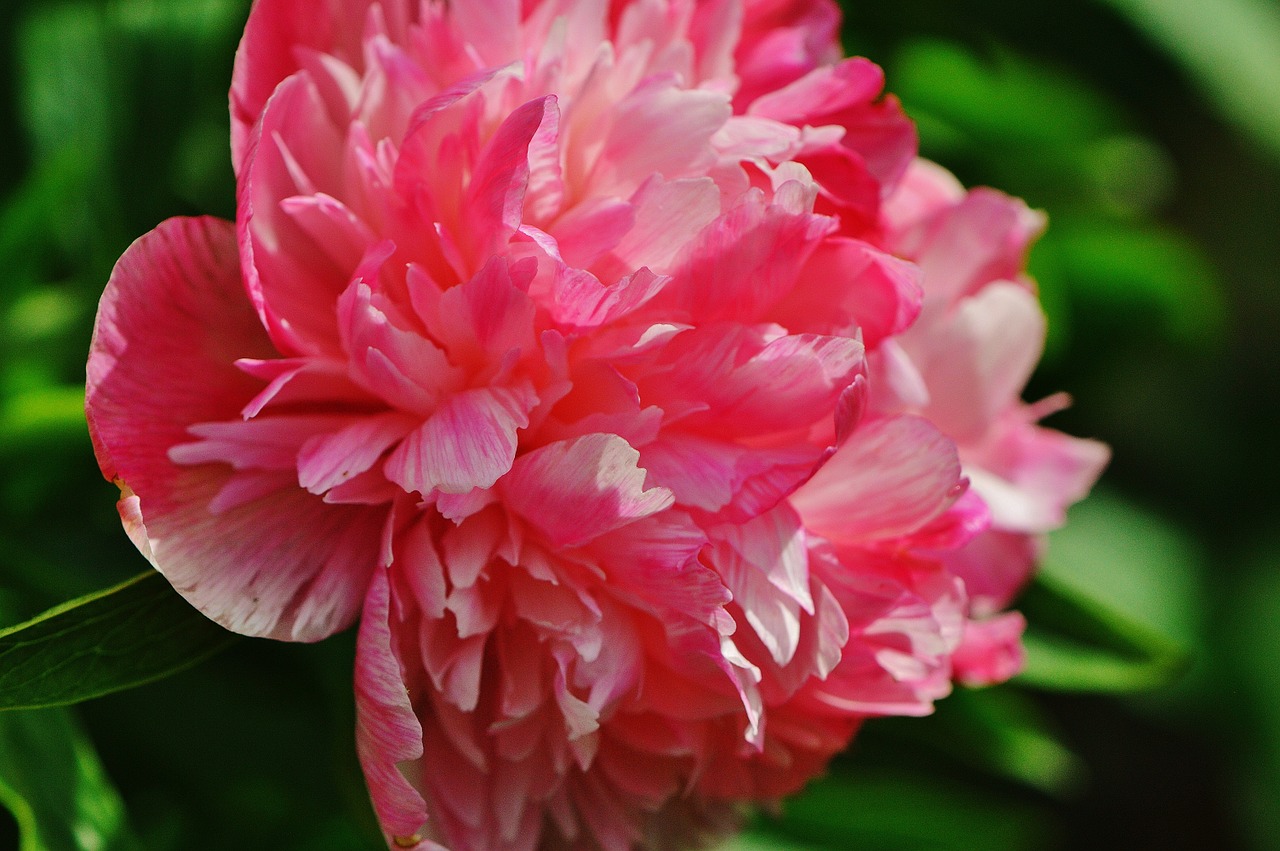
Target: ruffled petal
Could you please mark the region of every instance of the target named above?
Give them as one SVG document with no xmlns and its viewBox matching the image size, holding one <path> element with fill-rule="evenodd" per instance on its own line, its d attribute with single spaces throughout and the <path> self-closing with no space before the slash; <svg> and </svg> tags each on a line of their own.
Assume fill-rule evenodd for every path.
<svg viewBox="0 0 1280 851">
<path fill-rule="evenodd" d="M 437 489 L 446 494 L 465 494 L 476 488 L 489 488 L 511 468 L 516 453 L 517 431 L 529 425 L 528 414 L 538 400 L 530 387 L 518 386 L 513 388 L 479 388 L 456 394 L 447 401 L 420 427 L 409 435 L 388 458 L 384 468 L 387 476 L 407 491 L 428 495 Z"/>
<path fill-rule="evenodd" d="M 670 491 L 663 488 L 644 489 L 645 471 L 637 466 L 639 453 L 616 435 L 596 434 L 550 444 L 520 457 L 501 483 L 507 505 L 541 532 L 553 546 L 575 546 L 670 507 L 673 501 Z"/>
</svg>

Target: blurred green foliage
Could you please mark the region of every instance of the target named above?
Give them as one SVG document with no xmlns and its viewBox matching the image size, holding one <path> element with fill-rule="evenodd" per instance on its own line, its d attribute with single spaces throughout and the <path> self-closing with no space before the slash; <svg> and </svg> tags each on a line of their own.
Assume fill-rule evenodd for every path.
<svg viewBox="0 0 1280 851">
<path fill-rule="evenodd" d="M 1032 617 L 1031 666 L 1022 681 L 992 690 L 956 692 L 931 718 L 872 721 L 828 777 L 730 845 L 739 851 L 794 849 L 1280 848 L 1280 631 L 1280 540 L 1276 539 L 1277 414 L 1280 240 L 1280 6 L 1270 0 L 1101 0 L 1067 5 L 986 0 L 908 0 L 895 4 L 848 4 L 848 46 L 886 65 L 890 84 L 920 123 L 923 150 L 971 183 L 995 185 L 1049 211 L 1051 226 L 1031 257 L 1053 331 L 1032 396 L 1067 388 L 1079 401 L 1053 424 L 1113 444 L 1117 456 L 1106 487 L 1051 538 L 1043 585 L 1025 602 Z M 112 490 L 98 475 L 83 423 L 81 383 L 95 305 L 113 263 L 130 241 L 172 214 L 233 215 L 234 186 L 227 154 L 226 88 L 247 0 L 12 0 L 0 7 L 3 47 L 0 167 L 0 493 L 0 627 L 18 623 L 54 604 L 121 582 L 145 566 L 120 530 Z M 0 712 L 1 848 L 41 851 L 104 849 L 349 849 L 381 847 L 354 756 L 350 685 L 351 635 L 312 647 L 245 641 L 195 671 L 70 708 Z M 1152 685 L 1189 660 L 1190 672 L 1173 686 L 1120 698 L 1090 693 Z"/>
</svg>

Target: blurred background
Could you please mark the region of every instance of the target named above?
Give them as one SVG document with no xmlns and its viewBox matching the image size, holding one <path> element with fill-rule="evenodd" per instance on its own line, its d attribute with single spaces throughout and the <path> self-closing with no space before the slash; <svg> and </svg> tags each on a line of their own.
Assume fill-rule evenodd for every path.
<svg viewBox="0 0 1280 851">
<path fill-rule="evenodd" d="M 1049 424 L 1112 444 L 1116 458 L 1096 492 L 1051 539 L 1044 584 L 1029 593 L 1031 665 L 1025 677 L 998 689 L 957 692 L 929 719 L 872 721 L 826 779 L 775 814 L 758 816 L 734 849 L 1280 849 L 1280 362 L 1274 342 L 1280 330 L 1280 7 L 1276 0 L 903 0 L 847 4 L 846 46 L 886 66 L 890 86 L 920 124 L 923 152 L 971 183 L 997 186 L 1048 212 L 1052 224 L 1031 258 L 1052 330 L 1030 399 L 1066 389 L 1077 403 Z M 173 214 L 234 215 L 225 92 L 249 0 L 4 0 L 0 15 L 0 289 L 0 625 L 14 624 L 58 602 L 114 584 L 146 567 L 118 528 L 114 488 L 100 479 L 81 417 L 83 370 L 96 301 L 116 259 L 132 240 Z M 39 851 L 380 848 L 354 755 L 350 685 L 352 635 L 309 647 L 245 641 L 187 673 L 71 708 L 0 713 L 0 848 Z"/>
</svg>

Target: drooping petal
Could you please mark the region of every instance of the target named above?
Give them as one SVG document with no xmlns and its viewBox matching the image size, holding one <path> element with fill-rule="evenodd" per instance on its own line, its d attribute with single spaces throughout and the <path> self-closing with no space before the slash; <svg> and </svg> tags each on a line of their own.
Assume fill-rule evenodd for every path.
<svg viewBox="0 0 1280 851">
<path fill-rule="evenodd" d="M 358 637 L 355 667 L 356 739 L 357 750 L 375 810 L 388 840 L 393 846 L 421 848 L 431 851 L 445 851 L 444 847 L 421 837 L 429 817 L 421 794 L 406 778 L 399 766 L 416 761 L 423 756 L 423 732 L 402 677 L 395 633 L 398 626 L 392 613 L 391 592 L 386 569 L 379 569 L 374 573 L 366 598 Z"/>
</svg>

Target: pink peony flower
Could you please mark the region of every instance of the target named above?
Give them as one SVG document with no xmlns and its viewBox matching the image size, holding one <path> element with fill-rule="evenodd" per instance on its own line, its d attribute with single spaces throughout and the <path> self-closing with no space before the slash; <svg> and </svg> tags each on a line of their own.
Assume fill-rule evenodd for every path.
<svg viewBox="0 0 1280 851">
<path fill-rule="evenodd" d="M 670 847 L 729 828 L 738 803 L 786 796 L 817 774 L 869 716 L 926 714 L 953 682 L 998 682 L 1019 670 L 1021 616 L 1002 612 L 1031 571 L 1038 540 L 1088 488 L 1106 460 L 1105 448 L 1035 426 L 1059 401 L 1027 407 L 1018 397 L 1043 345 L 1043 318 L 1021 266 L 1040 216 L 990 190 L 966 193 L 944 171 L 915 159 L 915 132 L 870 61 L 839 58 L 837 7 L 825 0 L 257 0 L 238 55 L 231 97 L 238 220 L 171 219 L 128 249 L 104 293 L 88 367 L 88 419 L 103 473 L 121 487 L 120 515 L 137 546 L 192 604 L 237 633 L 313 642 L 360 621 L 355 685 L 358 750 L 378 817 L 392 847 L 490 849 Z"/>
</svg>

